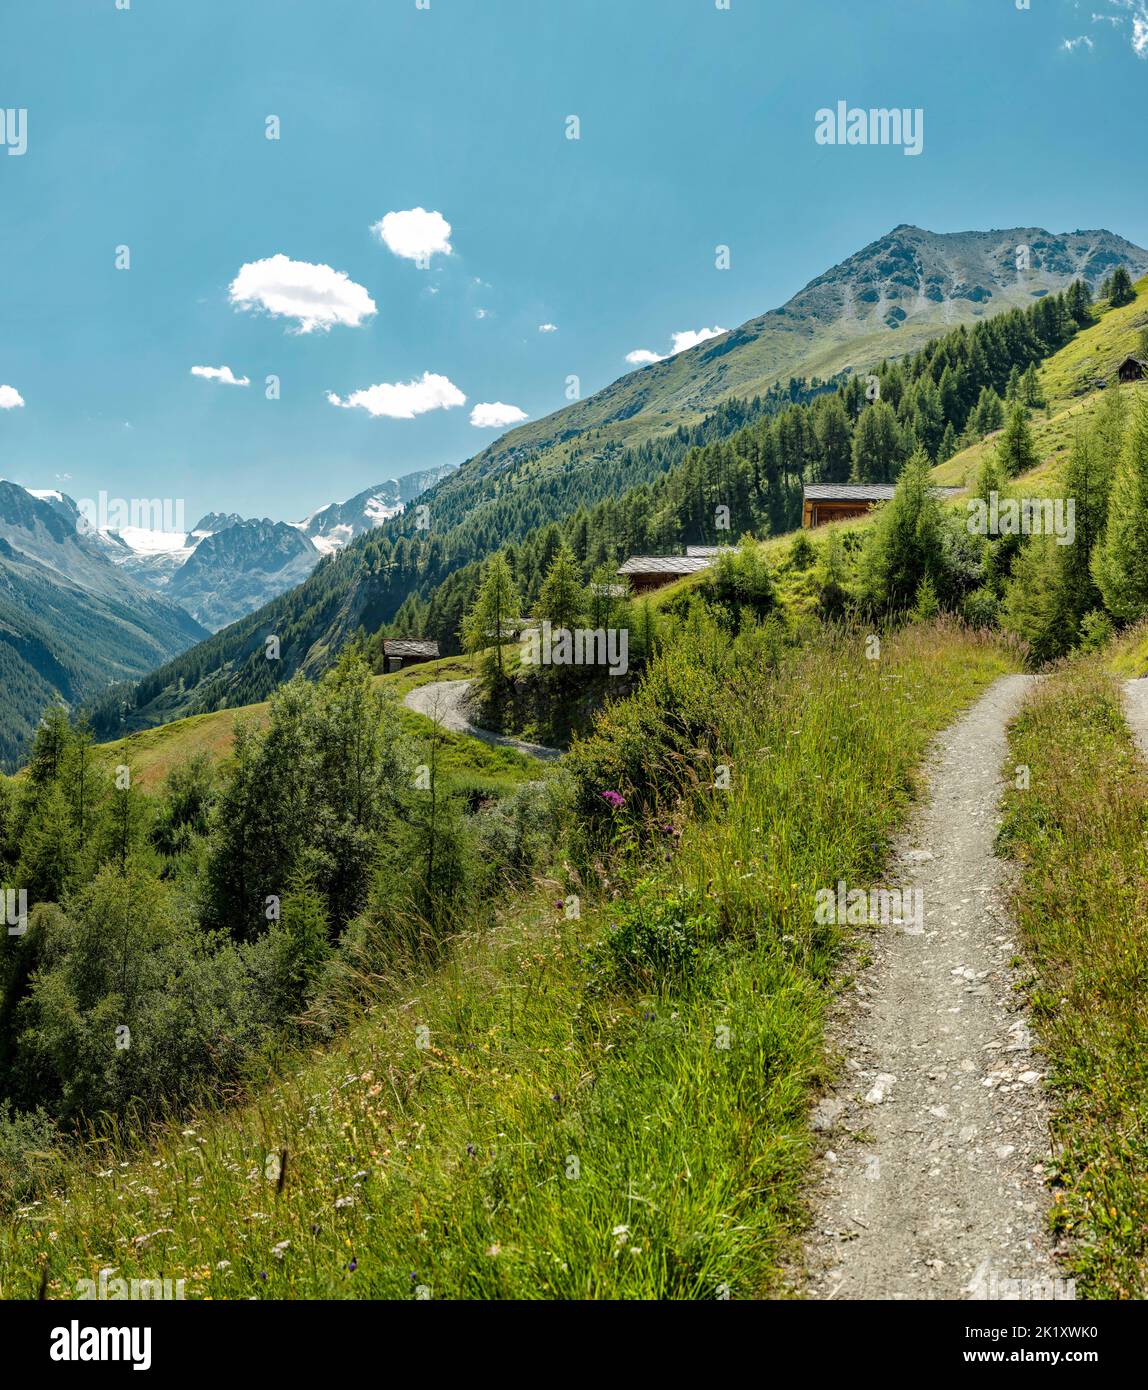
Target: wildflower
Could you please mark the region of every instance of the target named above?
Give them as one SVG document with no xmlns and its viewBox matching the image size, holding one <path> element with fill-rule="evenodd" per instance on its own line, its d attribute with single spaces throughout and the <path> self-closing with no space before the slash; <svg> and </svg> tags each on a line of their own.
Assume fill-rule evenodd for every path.
<svg viewBox="0 0 1148 1390">
<path fill-rule="evenodd" d="M 600 793 L 601 798 L 607 802 L 613 810 L 620 810 L 625 804 L 625 798 L 620 792 L 609 790 Z"/>
<path fill-rule="evenodd" d="M 277 1259 L 282 1260 L 286 1251 L 290 1246 L 290 1240 L 284 1240 L 273 1246 L 272 1253 Z"/>
<path fill-rule="evenodd" d="M 357 1258 L 353 1257 L 346 1267 L 349 1272 L 354 1273 L 357 1268 Z"/>
</svg>

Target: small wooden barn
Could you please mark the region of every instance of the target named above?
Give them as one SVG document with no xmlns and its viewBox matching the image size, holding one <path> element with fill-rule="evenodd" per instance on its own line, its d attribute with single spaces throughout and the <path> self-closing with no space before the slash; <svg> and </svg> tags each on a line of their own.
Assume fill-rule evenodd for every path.
<svg viewBox="0 0 1148 1390">
<path fill-rule="evenodd" d="M 892 498 L 895 490 L 894 484 L 809 484 L 804 487 L 802 525 L 807 528 L 817 527 L 828 523 L 852 519 L 864 515 L 875 506 Z M 962 489 L 937 486 L 934 491 L 940 496 L 950 496 Z"/>
<path fill-rule="evenodd" d="M 652 592 L 683 577 L 708 568 L 712 565 L 712 557 L 708 555 L 686 555 L 682 556 L 638 556 L 627 559 L 615 573 L 628 580 L 633 594 L 639 596 Z"/>
<path fill-rule="evenodd" d="M 1148 379 L 1148 363 L 1133 355 L 1129 355 L 1119 365 L 1117 369 L 1118 380 L 1122 383 L 1136 382 Z"/>
<path fill-rule="evenodd" d="M 388 673 L 403 669 L 408 666 L 432 660 L 439 659 L 439 645 L 437 641 L 421 639 L 385 639 L 383 643 L 385 670 Z"/>
</svg>

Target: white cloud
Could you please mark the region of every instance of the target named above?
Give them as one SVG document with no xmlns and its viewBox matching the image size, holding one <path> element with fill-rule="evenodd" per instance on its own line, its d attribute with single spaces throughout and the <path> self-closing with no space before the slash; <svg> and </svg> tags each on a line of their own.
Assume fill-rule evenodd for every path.
<svg viewBox="0 0 1148 1390">
<path fill-rule="evenodd" d="M 378 311 L 366 289 L 349 279 L 347 275 L 326 265 L 291 260 L 281 253 L 270 258 L 244 264 L 229 287 L 229 300 L 239 308 L 264 310 L 272 316 L 292 318 L 298 321 L 298 332 L 307 333 L 317 329 L 325 331 L 337 324 L 356 327 Z"/>
<path fill-rule="evenodd" d="M 671 355 L 676 355 L 713 338 L 720 336 L 728 330 L 716 325 L 712 328 L 702 328 L 698 330 L 687 330 L 673 334 L 673 345 Z"/>
<path fill-rule="evenodd" d="M 398 419 L 410 419 L 436 409 L 448 409 L 464 405 L 467 397 L 445 376 L 424 372 L 421 378 L 405 383 L 381 383 L 352 393 L 344 400 L 331 391 L 327 393 L 328 403 L 345 409 L 364 408 L 371 416 Z"/>
<path fill-rule="evenodd" d="M 25 401 L 17 390 L 9 385 L 0 385 L 0 409 L 6 410 L 25 406 Z"/>
<path fill-rule="evenodd" d="M 1131 45 L 1136 56 L 1148 60 L 1148 0 L 1109 0 L 1120 10 L 1131 13 Z M 1093 22 L 1107 21 L 1114 26 L 1123 27 L 1124 19 L 1123 14 L 1101 14 L 1093 12 L 1092 17 Z"/>
<path fill-rule="evenodd" d="M 480 308 L 475 311 L 475 318 L 478 320 L 483 320 L 491 316 L 490 315 L 489 311 L 484 308 Z"/>
<path fill-rule="evenodd" d="M 698 330 L 685 330 L 673 333 L 671 351 L 667 354 L 659 354 L 647 349 L 638 349 L 627 354 L 626 361 L 634 365 L 645 365 L 663 360 L 677 355 L 726 332 L 724 328 L 717 326 L 711 328 L 704 327 Z"/>
<path fill-rule="evenodd" d="M 372 225 L 371 229 L 396 257 L 417 261 L 427 261 L 434 254 L 450 255 L 453 249 L 450 242 L 451 226 L 438 211 L 429 212 L 419 207 L 411 210 L 389 212 L 378 222 Z"/>
<path fill-rule="evenodd" d="M 1093 40 L 1088 35 L 1082 35 L 1077 37 L 1064 39 L 1061 46 L 1064 51 L 1071 52 L 1082 46 L 1091 49 L 1094 47 Z"/>
<path fill-rule="evenodd" d="M 529 419 L 528 415 L 518 407 L 500 402 L 475 404 L 470 416 L 470 424 L 477 428 L 504 428 Z"/>
<path fill-rule="evenodd" d="M 552 333 L 558 331 L 557 325 L 548 322 L 538 325 L 538 333 Z"/>
<path fill-rule="evenodd" d="M 191 375 L 210 380 L 215 380 L 227 385 L 248 386 L 251 380 L 247 377 L 237 379 L 229 366 L 225 365 L 217 368 L 205 366 L 192 366 Z"/>
</svg>

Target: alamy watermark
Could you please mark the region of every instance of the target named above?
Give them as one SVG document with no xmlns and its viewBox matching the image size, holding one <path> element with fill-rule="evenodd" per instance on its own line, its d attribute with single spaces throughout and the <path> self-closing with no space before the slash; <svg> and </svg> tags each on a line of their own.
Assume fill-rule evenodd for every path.
<svg viewBox="0 0 1148 1390">
<path fill-rule="evenodd" d="M 100 490 L 97 499 L 84 498 L 77 501 L 77 507 L 86 530 L 104 533 L 117 532 L 130 528 L 172 533 L 186 533 L 183 498 L 109 498 L 106 491 Z"/>
<path fill-rule="evenodd" d="M 27 890 L 8 888 L 2 891 L 4 918 L 8 931 L 7 935 L 16 936 L 22 935 L 27 932 L 28 918 Z"/>
<path fill-rule="evenodd" d="M 818 889 L 816 896 L 815 920 L 818 925 L 900 925 L 913 935 L 923 932 L 924 903 L 922 889 L 894 888 L 848 889 L 844 880 L 839 880 L 835 888 Z"/>
<path fill-rule="evenodd" d="M 535 628 L 523 634 L 521 660 L 522 665 L 593 665 L 606 666 L 610 676 L 624 675 L 628 669 L 628 629 L 553 629 L 548 621 L 543 621 L 541 629 Z"/>
<path fill-rule="evenodd" d="M 965 1291 L 976 1301 L 1073 1301 L 1076 1297 L 1076 1280 L 1056 1277 L 1039 1279 L 1025 1278 L 1001 1278 L 993 1268 L 991 1260 L 987 1259 L 980 1264 Z"/>
<path fill-rule="evenodd" d="M 968 500 L 967 531 L 975 535 L 1049 535 L 1054 536 L 1058 545 L 1071 545 L 1075 539 L 1075 498 L 1026 498 L 1000 497 L 995 490 L 990 492 L 988 499 L 974 498 Z"/>
<path fill-rule="evenodd" d="M 114 1267 L 101 1269 L 97 1279 L 80 1279 L 76 1285 L 76 1300 L 120 1301 L 125 1300 L 154 1301 L 173 1301 L 186 1299 L 186 1279 L 156 1278 L 111 1278 L 118 1273 Z"/>
<path fill-rule="evenodd" d="M 28 140 L 28 112 L 26 108 L 8 108 L 0 107 L 0 144 L 6 148 L 8 156 L 21 156 L 26 153 Z"/>
<path fill-rule="evenodd" d="M 815 142 L 822 145 L 902 145 L 905 156 L 918 156 L 924 151 L 924 108 L 850 108 L 845 100 L 838 100 L 835 108 L 821 108 L 815 114 Z"/>
</svg>

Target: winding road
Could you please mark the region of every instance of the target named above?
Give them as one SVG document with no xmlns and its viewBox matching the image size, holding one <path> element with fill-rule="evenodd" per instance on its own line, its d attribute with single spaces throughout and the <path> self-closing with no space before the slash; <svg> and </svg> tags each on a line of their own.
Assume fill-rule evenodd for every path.
<svg viewBox="0 0 1148 1390">
<path fill-rule="evenodd" d="M 404 705 L 413 711 L 435 721 L 448 731 L 469 735 L 491 746 L 504 747 L 541 760 L 552 760 L 561 756 L 561 751 L 483 729 L 473 724 L 468 717 L 467 698 L 472 682 L 466 679 L 434 682 L 411 689 L 404 698 Z"/>
</svg>

